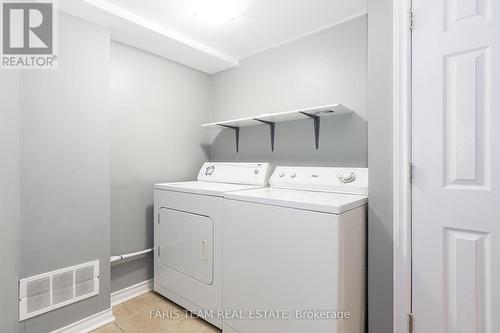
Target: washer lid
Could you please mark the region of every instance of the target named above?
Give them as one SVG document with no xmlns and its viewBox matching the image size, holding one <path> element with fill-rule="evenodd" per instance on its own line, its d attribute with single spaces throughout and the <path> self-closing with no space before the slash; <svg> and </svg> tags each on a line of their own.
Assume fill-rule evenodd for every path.
<svg viewBox="0 0 500 333">
<path fill-rule="evenodd" d="M 166 183 L 155 184 L 154 187 L 155 189 L 181 192 L 205 195 L 218 196 L 222 197 L 225 192 L 253 189 L 257 188 L 261 188 L 263 186 L 251 185 L 235 184 L 223 183 L 200 181 L 190 181 L 186 182 Z"/>
<path fill-rule="evenodd" d="M 285 207 L 322 212 L 336 214 L 340 214 L 344 212 L 367 204 L 368 199 L 366 195 L 312 191 L 308 191 L 291 189 L 275 188 L 261 188 L 227 193 L 223 196 L 228 199 L 264 204 Z"/>
</svg>

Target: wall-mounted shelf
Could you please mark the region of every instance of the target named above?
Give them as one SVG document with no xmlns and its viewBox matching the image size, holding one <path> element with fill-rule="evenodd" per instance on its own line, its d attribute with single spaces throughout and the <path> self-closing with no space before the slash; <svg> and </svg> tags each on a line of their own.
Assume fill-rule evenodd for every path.
<svg viewBox="0 0 500 333">
<path fill-rule="evenodd" d="M 276 113 L 265 113 L 251 117 L 248 117 L 236 119 L 203 124 L 202 127 L 207 128 L 227 128 L 235 130 L 236 146 L 237 153 L 239 149 L 239 128 L 264 124 L 269 126 L 271 139 L 271 149 L 274 150 L 275 123 L 303 119 L 312 119 L 314 125 L 315 145 L 317 150 L 319 146 L 320 118 L 333 115 L 350 113 L 353 111 L 341 104 L 340 104 L 332 104 L 334 105 L 329 105 L 291 111 Z"/>
</svg>

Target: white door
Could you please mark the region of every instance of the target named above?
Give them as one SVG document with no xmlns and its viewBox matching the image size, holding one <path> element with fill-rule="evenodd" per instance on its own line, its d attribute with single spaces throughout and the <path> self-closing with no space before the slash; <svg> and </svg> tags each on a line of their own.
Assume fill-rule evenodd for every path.
<svg viewBox="0 0 500 333">
<path fill-rule="evenodd" d="M 500 0 L 413 0 L 414 15 L 413 48 L 413 152 L 414 172 L 413 195 L 413 235 L 412 310 L 414 314 L 414 333 L 500 333 Z"/>
</svg>

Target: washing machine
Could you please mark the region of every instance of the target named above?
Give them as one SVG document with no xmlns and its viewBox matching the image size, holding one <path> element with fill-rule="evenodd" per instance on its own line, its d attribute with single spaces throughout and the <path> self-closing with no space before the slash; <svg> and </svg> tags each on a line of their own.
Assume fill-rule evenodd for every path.
<svg viewBox="0 0 500 333">
<path fill-rule="evenodd" d="M 223 194 L 233 191 L 260 188 L 267 185 L 271 166 L 267 163 L 204 163 L 200 170 L 196 181 L 158 184 L 154 185 L 154 244 L 155 248 L 154 261 L 154 290 L 214 325 L 220 328 L 222 322 L 219 312 L 222 308 L 222 284 L 221 239 L 223 224 Z"/>
<path fill-rule="evenodd" d="M 223 304 L 227 315 L 223 323 L 223 333 L 256 333 L 302 333 L 306 332 L 325 333 L 364 333 L 365 310 L 366 260 L 366 211 L 368 199 L 368 170 L 363 168 L 301 167 L 278 166 L 272 174 L 269 188 L 246 190 L 227 194 L 224 199 L 223 262 Z"/>
</svg>

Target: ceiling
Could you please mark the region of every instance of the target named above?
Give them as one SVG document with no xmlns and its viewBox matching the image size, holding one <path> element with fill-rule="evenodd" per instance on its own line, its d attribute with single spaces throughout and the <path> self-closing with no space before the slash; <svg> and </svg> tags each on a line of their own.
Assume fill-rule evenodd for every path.
<svg viewBox="0 0 500 333">
<path fill-rule="evenodd" d="M 334 25 L 366 13 L 366 0 L 140 0 L 67 0 L 59 2 L 61 9 L 90 21 L 104 26 L 110 29 L 112 38 L 201 70 L 211 74 L 238 65 L 238 60 L 287 42 L 322 30 Z"/>
</svg>

